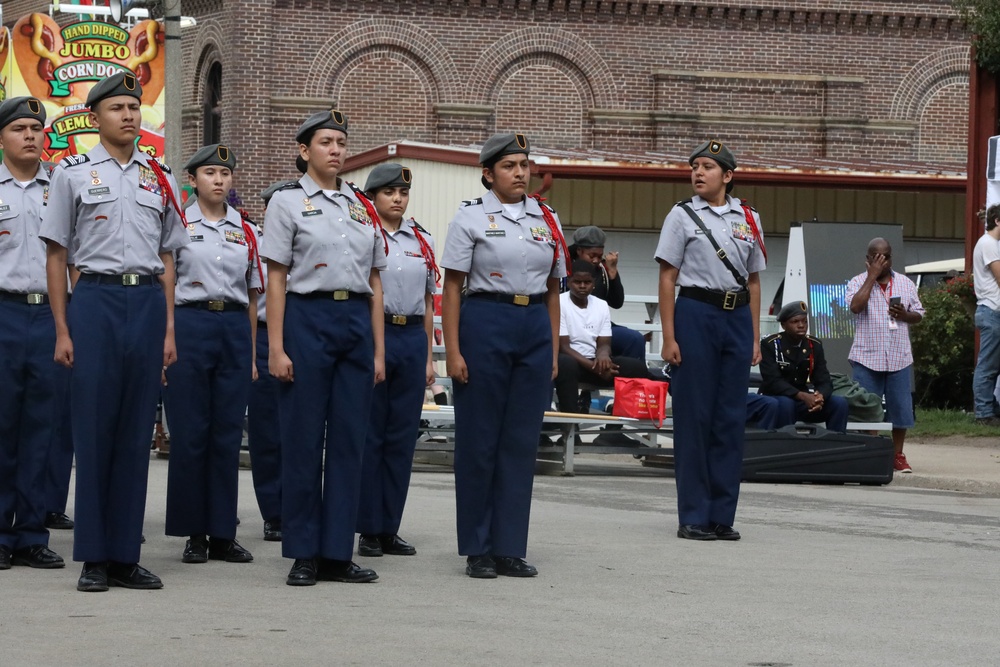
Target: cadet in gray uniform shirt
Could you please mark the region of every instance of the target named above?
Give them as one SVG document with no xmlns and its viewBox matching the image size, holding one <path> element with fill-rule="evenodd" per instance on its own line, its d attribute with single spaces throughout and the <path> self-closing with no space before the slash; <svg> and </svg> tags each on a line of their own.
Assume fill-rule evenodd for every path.
<svg viewBox="0 0 1000 667">
<path fill-rule="evenodd" d="M 77 590 L 106 591 L 109 585 L 143 589 L 162 588 L 160 579 L 138 564 L 146 493 L 150 443 L 162 370 L 176 360 L 173 316 L 174 270 L 172 252 L 189 242 L 176 202 L 177 186 L 167 169 L 134 146 L 141 122 L 141 86 L 132 72 L 121 72 L 96 84 L 86 99 L 94 126 L 99 130 L 100 143 L 87 154 L 65 158 L 54 171 L 40 235 L 48 241 L 48 283 L 56 329 L 56 360 L 71 368 L 72 429 L 76 455 L 76 514 L 74 560 L 85 562 Z M 81 273 L 67 313 L 67 248 Z"/>
</svg>

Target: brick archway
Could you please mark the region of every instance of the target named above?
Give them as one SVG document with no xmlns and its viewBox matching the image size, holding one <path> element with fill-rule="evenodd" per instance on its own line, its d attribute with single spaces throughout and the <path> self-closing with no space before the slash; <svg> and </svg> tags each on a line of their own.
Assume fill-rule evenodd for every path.
<svg viewBox="0 0 1000 667">
<path fill-rule="evenodd" d="M 889 118 L 897 120 L 919 121 L 924 105 L 942 88 L 956 84 L 968 84 L 970 60 L 970 49 L 966 46 L 954 46 L 933 53 L 915 64 L 905 76 L 898 86 L 892 102 Z"/>
<path fill-rule="evenodd" d="M 574 34 L 560 29 L 536 26 L 513 31 L 486 48 L 475 65 L 470 77 L 466 101 L 473 104 L 491 105 L 499 85 L 512 66 L 527 58 L 549 55 L 553 66 L 564 71 L 574 79 L 585 81 L 587 90 L 582 92 L 596 108 L 619 108 L 617 89 L 611 69 L 603 58 L 591 44 Z"/>
</svg>

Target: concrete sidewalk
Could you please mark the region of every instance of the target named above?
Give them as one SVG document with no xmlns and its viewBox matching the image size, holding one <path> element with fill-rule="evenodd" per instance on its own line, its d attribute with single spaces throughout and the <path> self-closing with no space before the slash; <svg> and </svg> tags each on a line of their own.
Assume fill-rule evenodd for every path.
<svg viewBox="0 0 1000 667">
<path fill-rule="evenodd" d="M 996 437 L 964 438 L 956 437 L 907 441 L 904 448 L 908 460 L 915 471 L 911 474 L 895 474 L 893 485 L 967 492 L 1000 498 L 1000 434 Z"/>
</svg>

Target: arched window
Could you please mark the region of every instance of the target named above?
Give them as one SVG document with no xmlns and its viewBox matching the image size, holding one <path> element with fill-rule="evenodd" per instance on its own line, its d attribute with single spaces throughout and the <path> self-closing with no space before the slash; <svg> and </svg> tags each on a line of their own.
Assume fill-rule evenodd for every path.
<svg viewBox="0 0 1000 667">
<path fill-rule="evenodd" d="M 215 62 L 210 67 L 206 79 L 203 112 L 203 145 L 207 145 L 221 142 L 222 87 L 222 67 L 220 62 Z"/>
</svg>

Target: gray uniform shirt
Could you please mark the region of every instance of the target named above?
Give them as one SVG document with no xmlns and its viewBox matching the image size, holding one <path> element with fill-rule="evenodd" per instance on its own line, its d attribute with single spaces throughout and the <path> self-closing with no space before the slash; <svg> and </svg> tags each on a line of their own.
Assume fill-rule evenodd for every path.
<svg viewBox="0 0 1000 667">
<path fill-rule="evenodd" d="M 163 191 L 149 162 L 152 158 L 135 148 L 129 162 L 124 167 L 108 153 L 102 143 L 86 154 L 64 159 L 53 172 L 47 202 L 42 215 L 41 236 L 71 250 L 73 263 L 83 273 L 112 274 L 135 273 L 145 275 L 163 274 L 164 268 L 158 254 L 175 250 L 188 243 L 188 235 L 179 215 L 171 203 L 165 204 Z M 179 191 L 171 173 L 165 175 L 176 196 Z"/>
<path fill-rule="evenodd" d="M 403 221 L 398 231 L 387 234 L 389 249 L 387 267 L 382 274 L 385 313 L 396 315 L 425 315 L 425 294 L 434 294 L 436 290 L 434 271 L 428 268 L 413 227 L 416 223 L 411 219 Z M 435 241 L 427 231 L 420 231 L 421 235 L 433 251 Z"/>
<path fill-rule="evenodd" d="M 328 195 L 305 173 L 295 187 L 277 191 L 270 200 L 265 216 L 265 230 L 261 250 L 261 256 L 289 267 L 288 292 L 303 294 L 319 291 L 345 290 L 371 295 L 369 276 L 372 269 L 383 270 L 386 266 L 386 257 L 383 237 L 347 183 L 343 181 L 340 190 Z"/>
<path fill-rule="evenodd" d="M 664 220 L 655 254 L 656 259 L 665 261 L 679 269 L 677 285 L 727 291 L 740 289 L 739 283 L 718 256 L 710 241 L 680 205 L 675 205 Z M 705 200 L 695 195 L 688 204 L 701 219 L 737 270 L 746 278 L 751 274 L 764 270 L 765 264 L 763 253 L 747 221 L 739 200 L 727 195 L 728 210 L 720 214 L 715 212 Z M 760 217 L 754 212 L 754 218 L 760 231 Z"/>
<path fill-rule="evenodd" d="M 188 303 L 212 300 L 223 300 L 249 306 L 248 289 L 262 287 L 256 262 L 250 258 L 250 246 L 243 227 L 241 215 L 232 207 L 227 207 L 225 219 L 217 222 L 207 221 L 197 202 L 186 210 L 190 243 L 175 252 L 177 280 L 175 291 L 175 301 L 178 305 Z M 256 232 L 251 229 L 256 240 Z"/>
<path fill-rule="evenodd" d="M 45 242 L 39 238 L 42 204 L 49 190 L 49 173 L 40 163 L 33 180 L 24 188 L 17 183 L 4 163 L 0 168 L 0 291 L 28 294 L 47 294 Z"/>
<path fill-rule="evenodd" d="M 464 203 L 450 223 L 441 262 L 441 267 L 467 273 L 468 291 L 530 295 L 544 293 L 548 277 L 560 278 L 565 276 L 565 260 L 563 252 L 546 223 L 539 204 L 535 199 L 526 198 L 524 210 L 517 220 L 510 218 L 504 207 L 492 191 L 488 191 L 481 199 Z M 556 216 L 556 224 L 561 228 Z"/>
</svg>

